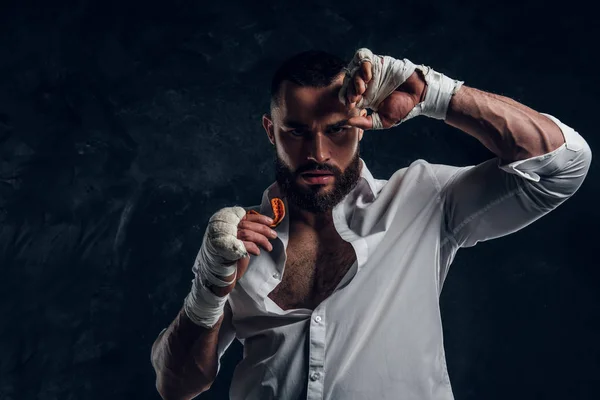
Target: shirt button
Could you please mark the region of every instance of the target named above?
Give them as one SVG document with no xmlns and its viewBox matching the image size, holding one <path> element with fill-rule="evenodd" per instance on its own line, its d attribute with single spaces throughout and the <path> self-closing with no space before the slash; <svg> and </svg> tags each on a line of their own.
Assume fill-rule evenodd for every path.
<svg viewBox="0 0 600 400">
<path fill-rule="evenodd" d="M 312 381 L 316 381 L 320 379 L 320 375 L 321 376 L 319 372 L 313 372 L 310 376 L 310 380 Z"/>
<path fill-rule="evenodd" d="M 278 279 L 280 278 L 280 274 L 278 273 L 274 273 L 273 276 L 273 278 Z"/>
<path fill-rule="evenodd" d="M 316 322 L 319 323 L 321 322 L 322 318 L 320 316 L 316 316 L 315 319 Z"/>
</svg>

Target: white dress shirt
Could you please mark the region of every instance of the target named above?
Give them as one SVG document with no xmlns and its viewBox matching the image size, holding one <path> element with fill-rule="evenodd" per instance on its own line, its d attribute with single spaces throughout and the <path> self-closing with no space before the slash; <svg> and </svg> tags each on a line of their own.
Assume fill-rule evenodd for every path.
<svg viewBox="0 0 600 400">
<path fill-rule="evenodd" d="M 474 166 L 458 167 L 434 164 L 419 160 L 397 171 L 388 180 L 374 179 L 361 158 L 362 170 L 358 184 L 333 210 L 334 225 L 339 235 L 353 246 L 357 259 L 332 294 L 314 310 L 304 309 L 282 310 L 267 296 L 281 281 L 285 268 L 289 223 L 287 215 L 276 229 L 279 238 L 272 240 L 273 250 L 251 258 L 249 268 L 230 295 L 219 337 L 219 357 L 236 337 L 244 346 L 244 358 L 235 368 L 229 396 L 234 400 L 302 399 L 361 400 L 452 400 L 453 395 L 446 367 L 439 304 L 439 296 L 449 267 L 459 247 L 472 247 L 478 242 L 506 235 L 523 228 L 555 208 L 573 194 L 583 182 L 591 161 L 591 149 L 578 133 L 546 113 L 561 129 L 567 143 L 547 154 L 503 165 L 495 158 Z M 264 192 L 261 205 L 247 208 L 271 215 L 271 197 L 283 197 L 274 183 Z"/>
</svg>

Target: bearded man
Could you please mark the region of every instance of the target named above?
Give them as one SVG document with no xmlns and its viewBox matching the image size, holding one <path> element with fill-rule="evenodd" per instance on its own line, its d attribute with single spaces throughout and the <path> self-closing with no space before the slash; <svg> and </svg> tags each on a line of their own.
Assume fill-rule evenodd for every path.
<svg viewBox="0 0 600 400">
<path fill-rule="evenodd" d="M 509 98 L 480 91 L 422 65 L 359 49 L 349 64 L 331 54 L 314 51 L 300 53 L 284 63 L 273 76 L 270 113 L 263 116 L 262 123 L 275 154 L 276 181 L 264 191 L 261 204 L 253 207 L 230 206 L 216 212 L 211 218 L 193 269 L 192 288 L 174 322 L 160 333 L 152 348 L 152 362 L 157 375 L 157 388 L 164 400 L 192 399 L 210 387 L 220 369 L 220 357 L 236 337 L 244 346 L 244 358 L 235 368 L 229 397 L 234 400 L 301 399 L 361 400 L 365 399 L 452 400 L 453 396 L 445 361 L 439 303 L 443 282 L 458 249 L 515 232 L 556 208 L 574 193 L 583 182 L 591 162 L 591 148 L 577 132 L 552 116 L 538 112 Z M 366 129 L 387 129 L 419 115 L 438 119 L 475 137 L 498 157 L 474 166 L 458 167 L 417 160 L 395 172 L 388 180 L 374 178 L 359 155 L 359 143 Z M 271 229 L 273 199 L 283 201 L 285 216 Z"/>
</svg>

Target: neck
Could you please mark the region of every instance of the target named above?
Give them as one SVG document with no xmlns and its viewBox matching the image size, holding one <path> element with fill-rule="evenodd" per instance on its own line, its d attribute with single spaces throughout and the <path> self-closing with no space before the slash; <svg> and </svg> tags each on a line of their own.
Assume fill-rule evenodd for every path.
<svg viewBox="0 0 600 400">
<path fill-rule="evenodd" d="M 329 210 L 323 213 L 315 213 L 299 208 L 294 204 L 289 204 L 290 228 L 302 229 L 303 228 L 310 228 L 322 232 L 334 228 L 332 214 L 332 210 Z"/>
</svg>

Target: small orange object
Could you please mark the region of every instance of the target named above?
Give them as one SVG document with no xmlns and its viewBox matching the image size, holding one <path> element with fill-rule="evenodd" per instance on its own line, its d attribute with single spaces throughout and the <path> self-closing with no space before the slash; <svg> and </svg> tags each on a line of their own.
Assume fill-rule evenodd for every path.
<svg viewBox="0 0 600 400">
<path fill-rule="evenodd" d="M 270 200 L 271 205 L 273 212 L 273 222 L 269 227 L 274 228 L 285 218 L 285 209 L 283 200 L 279 198 L 275 197 Z M 257 211 L 249 210 L 246 214 L 252 214 L 261 215 Z"/>
</svg>

